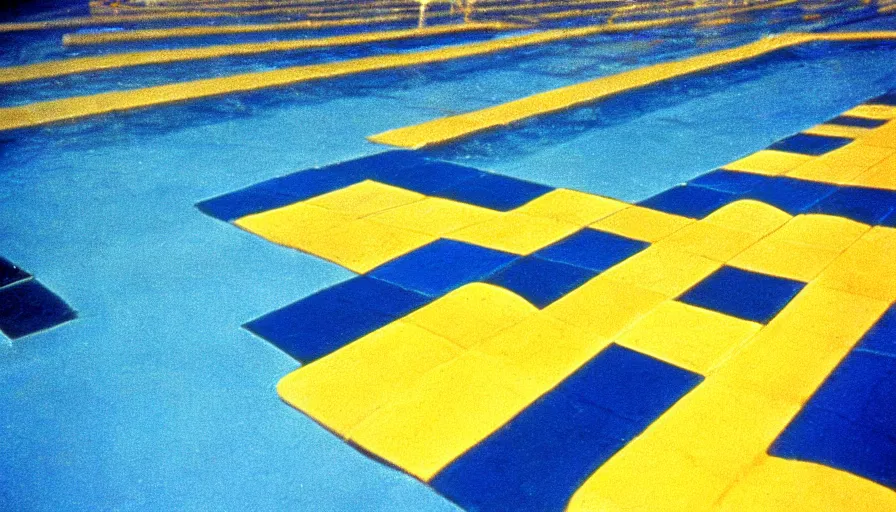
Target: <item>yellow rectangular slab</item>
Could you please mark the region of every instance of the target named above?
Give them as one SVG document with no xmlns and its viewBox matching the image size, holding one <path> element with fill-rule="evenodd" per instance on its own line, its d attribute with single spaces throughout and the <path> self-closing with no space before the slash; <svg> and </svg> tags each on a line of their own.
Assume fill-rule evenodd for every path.
<svg viewBox="0 0 896 512">
<path fill-rule="evenodd" d="M 517 294 L 497 286 L 483 283 L 471 283 L 451 292 L 428 305 L 404 317 L 404 321 L 417 325 L 451 340 L 461 347 L 468 348 L 501 331 L 521 322 L 539 310 Z"/>
<path fill-rule="evenodd" d="M 730 354 L 763 327 L 757 323 L 736 318 L 716 312 L 670 300 L 662 304 L 648 313 L 617 337 L 617 342 L 625 346 L 703 375 L 707 375 L 715 368 L 726 361 Z"/>
<path fill-rule="evenodd" d="M 896 301 L 896 229 L 876 226 L 867 232 L 824 270 L 817 279 L 819 283 L 829 287 L 885 301 Z"/>
<path fill-rule="evenodd" d="M 521 322 L 491 337 L 472 349 L 498 359 L 515 369 L 522 378 L 528 396 L 534 398 L 543 394 L 553 388 L 611 343 L 608 339 L 558 320 L 544 313 L 540 313 L 528 317 Z"/>
<path fill-rule="evenodd" d="M 869 168 L 861 174 L 850 180 L 849 184 L 867 187 L 896 190 L 896 149 L 883 149 L 889 153 L 884 159 Z"/>
<path fill-rule="evenodd" d="M 806 134 L 857 139 L 867 135 L 872 131 L 868 128 L 830 124 L 819 124 L 802 132 Z"/>
<path fill-rule="evenodd" d="M 870 226 L 847 218 L 820 214 L 802 214 L 795 217 L 779 229 L 768 236 L 771 239 L 807 245 L 835 252 L 841 252 L 851 245 L 870 229 Z"/>
<path fill-rule="evenodd" d="M 277 389 L 282 399 L 342 436 L 347 436 L 350 430 L 380 407 L 388 402 L 430 370 L 459 356 L 463 351 L 446 339 L 418 327 L 400 321 L 396 321 L 347 345 L 323 358 L 290 373 L 279 382 Z"/>
<path fill-rule="evenodd" d="M 511 212 L 501 215 L 489 220 L 449 233 L 446 237 L 452 239 L 498 250 L 523 255 L 529 254 L 567 236 L 580 229 L 577 225 L 542 217 L 538 217 Z"/>
<path fill-rule="evenodd" d="M 259 213 L 248 215 L 234 221 L 236 225 L 248 231 L 280 245 L 301 249 L 322 234 L 348 224 L 353 220 L 350 216 L 340 214 L 321 208 L 299 202 L 293 204 Z"/>
<path fill-rule="evenodd" d="M 873 131 L 862 139 L 862 143 L 868 145 L 892 149 L 896 149 L 896 120 L 892 120 L 886 124 L 873 130 Z"/>
<path fill-rule="evenodd" d="M 701 221 L 687 226 L 657 243 L 657 247 L 678 250 L 724 263 L 755 243 L 765 235 L 760 231 L 749 232 L 726 228 L 709 222 Z"/>
<path fill-rule="evenodd" d="M 873 119 L 896 119 L 896 107 L 892 106 L 863 104 L 855 107 L 843 113 L 843 115 L 861 117 Z"/>
<path fill-rule="evenodd" d="M 544 217 L 581 226 L 587 225 L 627 207 L 626 203 L 612 199 L 567 189 L 556 189 L 533 200 L 513 211 L 534 216 Z"/>
<path fill-rule="evenodd" d="M 605 278 L 636 286 L 659 293 L 669 298 L 676 297 L 721 267 L 721 263 L 713 260 L 674 249 L 652 246 L 606 271 L 603 275 Z"/>
<path fill-rule="evenodd" d="M 692 219 L 638 206 L 631 206 L 590 225 L 593 228 L 647 242 L 655 242 L 664 238 L 693 222 Z"/>
<path fill-rule="evenodd" d="M 394 402 L 379 409 L 350 432 L 350 439 L 368 451 L 424 481 L 428 481 L 440 470 L 477 443 L 499 428 L 531 402 L 513 389 L 517 376 L 499 361 L 480 354 L 468 353 L 429 372 L 402 393 Z"/>
<path fill-rule="evenodd" d="M 422 200 L 425 196 L 419 193 L 369 180 L 365 180 L 341 189 L 320 195 L 307 200 L 308 204 L 332 210 L 345 215 L 357 218 Z"/>
<path fill-rule="evenodd" d="M 635 286 L 598 276 L 545 308 L 543 312 L 559 320 L 581 328 L 605 338 L 612 338 L 625 328 L 667 299 L 665 295 Z"/>
<path fill-rule="evenodd" d="M 730 229 L 764 235 L 780 227 L 792 219 L 791 215 L 768 204 L 752 200 L 739 200 L 722 207 L 713 212 L 703 219 L 703 222 L 720 226 Z"/>
<path fill-rule="evenodd" d="M 725 165 L 723 169 L 774 176 L 784 174 L 812 160 L 812 156 L 805 155 L 774 150 L 761 150 L 761 151 Z"/>
<path fill-rule="evenodd" d="M 773 239 L 769 237 L 756 243 L 732 259 L 728 264 L 740 268 L 757 272 L 805 282 L 811 281 L 838 256 L 839 252 L 801 244 Z"/>
<path fill-rule="evenodd" d="M 800 179 L 833 183 L 838 184 L 846 184 L 870 169 L 888 156 L 894 153 L 894 150 L 857 143 L 852 143 L 810 161 L 787 173 L 787 176 Z"/>
<path fill-rule="evenodd" d="M 387 224 L 396 227 L 416 231 L 430 235 L 440 237 L 453 231 L 498 217 L 502 214 L 496 211 L 447 199 L 432 197 L 370 215 L 368 220 Z"/>
</svg>

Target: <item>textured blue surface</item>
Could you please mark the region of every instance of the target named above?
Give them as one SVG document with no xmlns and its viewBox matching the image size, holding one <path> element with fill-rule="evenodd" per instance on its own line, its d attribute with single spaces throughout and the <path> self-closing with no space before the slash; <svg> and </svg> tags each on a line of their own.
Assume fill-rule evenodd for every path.
<svg viewBox="0 0 896 512">
<path fill-rule="evenodd" d="M 32 279 L 14 284 L 0 289 L 0 331 L 11 339 L 15 339 L 56 326 L 75 318 L 76 314 L 64 301 L 36 280 Z"/>
<path fill-rule="evenodd" d="M 781 140 L 769 146 L 769 149 L 818 156 L 832 151 L 852 142 L 852 139 L 840 137 L 835 137 L 807 134 L 800 133 Z"/>
<path fill-rule="evenodd" d="M 573 494 L 585 479 L 661 414 L 702 380 L 700 376 L 614 344 L 608 347 L 503 427 L 467 452 L 439 473 L 432 481 L 432 486 L 467 510 L 488 511 L 563 511 Z"/>
<path fill-rule="evenodd" d="M 721 312 L 733 316 L 761 323 L 767 323 L 802 289 L 804 283 L 787 279 L 747 271 L 728 266 L 724 266 L 693 287 L 677 299 L 681 302 Z"/>
<path fill-rule="evenodd" d="M 534 254 L 540 258 L 573 265 L 600 272 L 605 270 L 648 247 L 649 243 L 593 229 L 586 228 L 542 249 Z"/>
<path fill-rule="evenodd" d="M 893 357 L 896 357 L 896 305 L 892 305 L 889 309 L 864 336 L 861 343 L 857 348 L 861 350 L 870 351 Z"/>
<path fill-rule="evenodd" d="M 747 199 L 753 199 L 761 201 L 776 207 L 790 214 L 795 215 L 809 211 L 813 205 L 837 191 L 838 187 L 822 183 L 783 177 L 773 177 L 741 196 Z"/>
<path fill-rule="evenodd" d="M 372 271 L 371 276 L 432 297 L 437 297 L 466 284 L 486 278 L 516 259 L 516 255 L 493 250 L 457 241 L 440 239 L 385 264 Z"/>
<path fill-rule="evenodd" d="M 737 199 L 737 195 L 699 186 L 679 186 L 637 203 L 642 206 L 661 211 L 690 218 L 703 218 L 720 207 Z"/>
<path fill-rule="evenodd" d="M 744 194 L 764 183 L 769 179 L 765 176 L 751 173 L 722 170 L 715 170 L 700 176 L 688 182 L 688 185 L 703 187 L 733 194 Z"/>
<path fill-rule="evenodd" d="M 880 224 L 890 212 L 896 209 L 896 191 L 856 187 L 843 187 L 810 208 L 809 212 L 821 213 L 849 218 L 864 223 L 872 225 Z"/>
<path fill-rule="evenodd" d="M 543 308 L 565 295 L 585 282 L 596 274 L 596 272 L 583 268 L 541 259 L 533 256 L 529 256 L 518 259 L 496 274 L 488 278 L 486 282 L 494 284 L 515 292 L 537 307 Z"/>
<path fill-rule="evenodd" d="M 29 278 L 31 275 L 4 258 L 0 257 L 0 288 L 16 282 Z"/>
<path fill-rule="evenodd" d="M 463 181 L 436 194 L 442 197 L 501 211 L 508 211 L 523 205 L 536 198 L 554 189 L 527 181 L 494 174 L 486 174 L 477 178 Z"/>
</svg>

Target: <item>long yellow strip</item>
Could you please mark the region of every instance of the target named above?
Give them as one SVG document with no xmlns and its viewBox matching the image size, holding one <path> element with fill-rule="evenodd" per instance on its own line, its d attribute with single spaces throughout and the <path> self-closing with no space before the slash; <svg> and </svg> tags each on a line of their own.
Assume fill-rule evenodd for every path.
<svg viewBox="0 0 896 512">
<path fill-rule="evenodd" d="M 459 45 L 419 52 L 369 57 L 337 62 L 293 67 L 276 70 L 250 73 L 171 84 L 126 91 L 117 91 L 34 103 L 17 107 L 0 108 L 0 130 L 16 129 L 83 117 L 238 92 L 288 85 L 297 83 L 360 73 L 441 62 L 600 33 L 618 32 L 665 26 L 689 20 L 689 16 L 662 20 L 582 27 L 575 29 L 559 29 L 489 41 Z"/>
<path fill-rule="evenodd" d="M 280 51 L 299 50 L 340 46 L 346 46 L 430 36 L 482 30 L 504 30 L 515 26 L 499 23 L 470 23 L 472 24 L 435 26 L 422 29 L 412 29 L 365 33 L 323 38 L 226 45 L 178 49 L 124 53 L 44 62 L 28 65 L 0 68 L 0 84 L 11 83 L 100 70 L 154 64 Z"/>
<path fill-rule="evenodd" d="M 407 148 L 418 148 L 462 138 L 487 129 L 593 102 L 614 95 L 714 68 L 751 59 L 781 49 L 810 42 L 823 41 L 853 41 L 877 39 L 896 39 L 896 31 L 867 32 L 830 34 L 783 34 L 738 47 L 688 58 L 680 61 L 653 65 L 541 93 L 499 105 L 468 113 L 438 119 L 407 127 L 392 130 L 369 137 L 372 142 Z"/>
<path fill-rule="evenodd" d="M 238 25 L 196 26 L 156 29 L 125 30 L 114 32 L 74 34 L 66 34 L 63 38 L 63 45 L 83 45 L 138 41 L 170 38 L 174 38 L 251 33 L 297 30 L 309 30 L 340 27 L 357 26 L 408 20 L 415 17 L 404 15 L 389 15 L 376 17 L 321 21 L 312 21 L 308 20 L 288 22 Z"/>
</svg>

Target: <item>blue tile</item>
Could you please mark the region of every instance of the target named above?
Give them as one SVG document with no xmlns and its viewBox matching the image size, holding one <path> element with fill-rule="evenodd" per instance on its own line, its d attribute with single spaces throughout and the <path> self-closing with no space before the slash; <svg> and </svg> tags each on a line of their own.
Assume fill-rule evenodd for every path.
<svg viewBox="0 0 896 512">
<path fill-rule="evenodd" d="M 838 190 L 837 186 L 822 183 L 783 177 L 769 178 L 763 183 L 742 196 L 746 199 L 754 199 L 774 206 L 792 215 L 804 213 L 821 200 L 829 196 Z"/>
<path fill-rule="evenodd" d="M 849 472 L 873 481 L 892 489 L 896 489 L 896 440 L 862 425 L 858 425 L 830 411 L 814 407 L 808 405 L 789 425 L 769 449 L 769 454 L 778 457 L 817 463 Z"/>
<path fill-rule="evenodd" d="M 277 208 L 291 204 L 297 201 L 293 198 L 275 193 L 265 188 L 258 186 L 253 186 L 248 188 L 199 202 L 195 205 L 199 210 L 208 215 L 223 221 L 228 222 L 235 220 L 244 216 Z"/>
<path fill-rule="evenodd" d="M 852 142 L 852 139 L 841 137 L 835 137 L 800 133 L 781 140 L 768 147 L 769 149 L 816 156 L 824 154 L 844 146 Z"/>
<path fill-rule="evenodd" d="M 364 180 L 352 175 L 321 169 L 308 169 L 263 182 L 256 186 L 271 193 L 289 197 L 295 202 L 308 199 L 344 188 Z"/>
<path fill-rule="evenodd" d="M 812 212 L 844 217 L 864 223 L 874 225 L 881 223 L 896 207 L 896 191 L 859 187 L 843 187 L 811 207 L 808 211 Z"/>
<path fill-rule="evenodd" d="M 838 116 L 827 121 L 825 124 L 830 124 L 853 127 L 866 128 L 876 128 L 881 126 L 887 122 L 886 120 L 874 119 L 844 115 L 842 116 Z"/>
<path fill-rule="evenodd" d="M 486 280 L 486 282 L 497 285 L 514 292 L 527 300 L 538 308 L 543 308 L 578 287 L 597 273 L 583 268 L 545 260 L 530 256 L 517 260 Z"/>
<path fill-rule="evenodd" d="M 689 186 L 697 186 L 734 194 L 743 194 L 750 191 L 769 180 L 769 177 L 757 174 L 745 172 L 732 171 L 721 169 L 703 175 L 688 182 Z"/>
<path fill-rule="evenodd" d="M 4 287 L 10 284 L 18 282 L 29 278 L 31 275 L 4 258 L 0 257 L 0 287 Z"/>
<path fill-rule="evenodd" d="M 395 171 L 412 167 L 427 161 L 421 152 L 406 150 L 391 150 L 351 160 L 341 162 L 321 167 L 319 170 L 330 171 L 347 175 L 359 181 L 366 179 L 371 179 L 378 173 L 382 173 L 390 170 Z"/>
<path fill-rule="evenodd" d="M 406 189 L 415 191 L 425 195 L 436 195 L 449 188 L 458 186 L 464 182 L 486 176 L 485 172 L 472 168 L 441 161 L 426 161 L 413 166 L 404 168 L 387 168 L 381 169 L 371 175 L 370 179 Z"/>
<path fill-rule="evenodd" d="M 894 210 L 879 222 L 880 225 L 888 227 L 896 227 L 896 210 Z"/>
<path fill-rule="evenodd" d="M 863 337 L 856 349 L 871 351 L 896 357 L 896 304 L 893 304 L 887 311 Z"/>
<path fill-rule="evenodd" d="M 648 243 L 593 229 L 586 228 L 573 234 L 568 237 L 538 251 L 535 255 L 540 258 L 563 263 L 601 272 L 621 262 L 648 247 Z"/>
<path fill-rule="evenodd" d="M 456 241 L 440 239 L 385 264 L 372 271 L 369 275 L 428 296 L 437 297 L 466 284 L 487 278 L 516 259 L 515 255 Z"/>
<path fill-rule="evenodd" d="M 802 282 L 747 271 L 728 266 L 724 266 L 683 294 L 678 300 L 685 303 L 712 310 L 740 318 L 766 324 L 805 286 Z"/>
<path fill-rule="evenodd" d="M 8 286 L 0 289 L 0 330 L 11 339 L 15 339 L 56 326 L 75 318 L 76 314 L 64 301 L 36 280 L 32 279 Z"/>
<path fill-rule="evenodd" d="M 321 291 L 285 307 L 265 315 L 244 325 L 246 329 L 265 339 L 304 364 L 318 359 L 420 307 L 428 302 L 429 298 L 371 278 L 361 276 Z"/>
<path fill-rule="evenodd" d="M 874 98 L 866 102 L 867 104 L 874 105 L 879 105 L 896 106 L 896 91 L 891 91 L 880 96 Z"/>
<path fill-rule="evenodd" d="M 739 198 L 733 194 L 699 186 L 677 186 L 638 203 L 641 206 L 681 216 L 700 219 L 713 212 L 717 209 Z"/>
<path fill-rule="evenodd" d="M 464 181 L 434 195 L 500 211 L 508 211 L 523 205 L 554 189 L 539 184 L 500 175 L 486 173 L 478 178 Z"/>
<path fill-rule="evenodd" d="M 475 446 L 440 472 L 431 482 L 434 488 L 466 510 L 489 511 L 563 511 L 573 494 L 590 475 L 697 383 L 701 377 L 612 344 L 557 387 L 544 395 L 496 432 Z M 578 398 L 583 391 L 589 396 L 607 395 L 605 402 L 624 410 L 632 403 L 647 402 L 658 405 L 651 414 L 634 421 L 620 417 L 608 409 Z M 623 374 L 615 370 L 621 365 L 637 371 Z"/>
</svg>

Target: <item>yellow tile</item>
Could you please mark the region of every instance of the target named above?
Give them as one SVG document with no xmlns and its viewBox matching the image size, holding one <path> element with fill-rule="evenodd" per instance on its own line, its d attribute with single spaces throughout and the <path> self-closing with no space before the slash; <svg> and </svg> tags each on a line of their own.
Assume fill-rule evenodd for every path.
<svg viewBox="0 0 896 512">
<path fill-rule="evenodd" d="M 507 252 L 524 255 L 529 254 L 569 235 L 581 228 L 576 225 L 541 217 L 537 217 L 510 212 L 486 221 L 447 234 L 447 238 L 453 239 Z"/>
<path fill-rule="evenodd" d="M 442 198 L 429 197 L 425 199 L 377 213 L 366 218 L 370 220 L 435 236 L 440 236 L 453 231 L 498 217 L 502 214 L 496 211 Z"/>
<path fill-rule="evenodd" d="M 726 228 L 754 233 L 766 234 L 782 226 L 792 218 L 789 214 L 770 205 L 755 200 L 739 200 L 720 208 L 703 219 L 703 222 L 721 226 Z"/>
<path fill-rule="evenodd" d="M 827 182 L 839 184 L 848 184 L 893 153 L 894 150 L 858 143 L 849 144 L 806 163 L 787 173 L 787 176 L 806 180 Z"/>
<path fill-rule="evenodd" d="M 856 294 L 887 301 L 896 300 L 896 239 L 896 228 L 874 227 L 852 245 L 819 275 L 818 282 L 826 286 Z"/>
<path fill-rule="evenodd" d="M 838 256 L 838 252 L 791 242 L 776 240 L 769 237 L 761 240 L 732 259 L 728 264 L 737 267 L 756 272 L 807 282 L 812 280 Z"/>
<path fill-rule="evenodd" d="M 393 227 L 363 219 L 359 219 L 321 235 L 309 243 L 303 250 L 339 264 L 357 273 L 364 273 L 380 265 L 434 241 L 435 237 Z"/>
<path fill-rule="evenodd" d="M 758 152 L 724 166 L 724 169 L 762 174 L 767 175 L 779 175 L 793 170 L 811 160 L 813 157 L 800 154 L 771 150 L 762 150 Z"/>
<path fill-rule="evenodd" d="M 234 221 L 236 225 L 248 231 L 280 245 L 301 249 L 312 241 L 316 239 L 322 234 L 344 226 L 353 221 L 351 217 L 313 206 L 308 205 L 302 202 L 298 202 L 293 204 L 259 213 L 246 216 Z"/>
<path fill-rule="evenodd" d="M 503 361 L 523 376 L 526 393 L 532 399 L 543 394 L 554 387 L 611 343 L 608 339 L 557 320 L 544 313 L 540 313 L 528 317 L 521 322 L 495 335 L 472 349 Z"/>
<path fill-rule="evenodd" d="M 413 383 L 428 371 L 459 356 L 463 351 L 449 341 L 423 329 L 400 321 L 396 321 L 347 345 L 323 358 L 290 373 L 279 382 L 277 389 L 282 399 L 337 433 L 344 436 L 361 421 Z"/>
<path fill-rule="evenodd" d="M 633 322 L 666 300 L 665 295 L 625 283 L 615 281 L 598 276 L 545 308 L 543 312 L 559 320 L 587 330 L 592 333 L 610 339 Z"/>
<path fill-rule="evenodd" d="M 544 217 L 581 226 L 587 225 L 627 207 L 627 203 L 599 196 L 566 189 L 557 189 L 537 198 L 514 211 L 516 212 L 534 216 Z"/>
<path fill-rule="evenodd" d="M 712 223 L 700 221 L 692 224 L 671 235 L 657 244 L 658 248 L 672 249 L 689 253 L 724 263 L 729 260 L 764 236 L 762 233 L 741 231 L 730 229 Z"/>
<path fill-rule="evenodd" d="M 511 390 L 516 376 L 498 361 L 480 354 L 468 353 L 429 372 L 391 403 L 380 408 L 351 432 L 349 438 L 363 448 L 426 482 L 446 465 L 507 422 L 530 403 L 519 394 Z"/>
<path fill-rule="evenodd" d="M 664 238 L 672 233 L 693 222 L 693 220 L 683 217 L 638 206 L 630 206 L 591 225 L 591 227 L 604 231 L 644 241 L 654 242 Z"/>
<path fill-rule="evenodd" d="M 802 214 L 797 216 L 768 237 L 776 240 L 808 245 L 836 252 L 841 252 L 851 245 L 870 229 L 870 226 L 842 217 L 818 214 Z"/>
<path fill-rule="evenodd" d="M 862 143 L 868 145 L 881 147 L 885 148 L 896 149 L 896 120 L 893 120 L 882 126 L 875 129 L 869 134 L 862 139 Z"/>
<path fill-rule="evenodd" d="M 670 301 L 660 305 L 635 323 L 617 337 L 617 342 L 625 346 L 701 374 L 706 375 L 725 361 L 732 352 L 760 329 L 760 324 L 736 318 L 716 312 L 674 301 Z"/>
<path fill-rule="evenodd" d="M 842 114 L 844 115 L 869 118 L 874 119 L 896 119 L 896 107 L 883 105 L 860 105 Z"/>
<path fill-rule="evenodd" d="M 365 180 L 350 186 L 309 199 L 306 203 L 338 212 L 342 214 L 358 218 L 395 207 L 415 202 L 426 197 L 419 193 L 369 180 Z"/>
<path fill-rule="evenodd" d="M 885 487 L 855 475 L 818 464 L 765 456 L 723 497 L 719 504 L 719 510 L 731 512 L 749 510 L 792 512 L 814 512 L 822 510 L 834 512 L 876 512 L 886 510 L 896 510 L 896 493 Z"/>
<path fill-rule="evenodd" d="M 669 298 L 676 297 L 721 267 L 719 262 L 678 250 L 652 246 L 606 271 L 601 275 L 605 278 L 636 286 L 659 293 Z"/>
<path fill-rule="evenodd" d="M 890 152 L 889 156 L 884 159 L 853 179 L 848 183 L 854 185 L 877 188 L 892 190 L 896 190 L 896 150 L 885 150 Z"/>
<path fill-rule="evenodd" d="M 820 124 L 806 130 L 802 133 L 816 135 L 857 139 L 869 134 L 871 130 L 867 128 L 847 126 L 832 124 Z"/>
<path fill-rule="evenodd" d="M 451 340 L 464 348 L 468 348 L 493 335 L 500 331 L 518 323 L 539 310 L 524 299 L 512 292 L 497 286 L 481 283 L 472 283 L 451 292 L 432 303 L 406 316 L 403 320 L 417 325 Z"/>
</svg>

